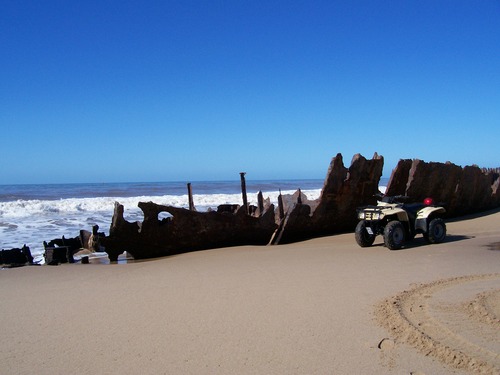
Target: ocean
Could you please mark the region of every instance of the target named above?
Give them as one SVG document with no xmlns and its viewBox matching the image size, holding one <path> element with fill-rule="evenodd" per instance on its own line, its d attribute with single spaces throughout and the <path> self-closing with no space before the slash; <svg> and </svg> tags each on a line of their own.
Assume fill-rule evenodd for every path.
<svg viewBox="0 0 500 375">
<path fill-rule="evenodd" d="M 114 202 L 118 202 L 124 205 L 124 218 L 131 222 L 143 220 L 142 212 L 137 206 L 140 201 L 146 202 L 150 201 L 160 204 L 188 208 L 188 199 L 187 182 L 148 182 L 146 183 L 90 183 L 56 184 L 0 185 L 0 249 L 7 249 L 21 247 L 25 244 L 29 246 L 36 262 L 43 259 L 43 242 L 62 237 L 71 238 L 78 236 L 81 229 L 90 231 L 93 225 L 99 225 L 99 231 L 108 235 L 114 208 Z M 191 183 L 194 205 L 198 211 L 206 211 L 211 208 L 215 209 L 219 204 L 242 204 L 241 183 L 239 179 L 234 181 L 207 181 Z M 299 187 L 309 199 L 317 199 L 320 195 L 324 180 L 320 179 L 308 179 L 306 180 L 246 181 L 248 203 L 256 205 L 258 192 L 262 190 L 264 198 L 269 198 L 277 207 L 277 199 L 280 191 L 284 194 L 293 194 Z M 387 179 L 381 179 L 381 187 L 386 184 Z"/>
</svg>

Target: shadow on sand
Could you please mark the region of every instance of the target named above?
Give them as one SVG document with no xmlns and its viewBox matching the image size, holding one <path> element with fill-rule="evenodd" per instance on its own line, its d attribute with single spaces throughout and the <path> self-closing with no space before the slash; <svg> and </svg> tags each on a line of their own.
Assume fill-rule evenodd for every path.
<svg viewBox="0 0 500 375">
<path fill-rule="evenodd" d="M 404 246 L 400 249 L 396 250 L 391 251 L 401 251 L 418 248 L 428 246 L 436 246 L 429 243 L 423 236 L 418 236 L 412 240 L 405 242 Z M 461 241 L 471 239 L 475 236 L 455 235 L 447 235 L 446 239 L 443 243 L 449 243 Z M 379 242 L 372 245 L 375 247 L 383 247 L 385 246 L 383 242 Z"/>
<path fill-rule="evenodd" d="M 495 209 L 466 215 L 457 217 L 449 218 L 445 219 L 446 222 L 457 222 L 475 219 L 495 214 L 500 212 L 500 207 Z"/>
</svg>

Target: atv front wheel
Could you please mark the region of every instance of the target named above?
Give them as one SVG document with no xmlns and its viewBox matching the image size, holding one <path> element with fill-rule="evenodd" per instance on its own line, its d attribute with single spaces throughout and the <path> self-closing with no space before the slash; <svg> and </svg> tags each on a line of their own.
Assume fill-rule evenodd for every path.
<svg viewBox="0 0 500 375">
<path fill-rule="evenodd" d="M 357 244 L 361 247 L 367 247 L 371 246 L 374 242 L 375 238 L 375 234 L 370 234 L 367 229 L 366 220 L 362 220 L 358 222 L 358 223 L 355 230 L 355 237 Z"/>
<path fill-rule="evenodd" d="M 434 218 L 429 224 L 428 231 L 424 236 L 429 243 L 433 244 L 440 243 L 444 241 L 446 237 L 446 226 L 444 222 L 441 218 Z"/>
<path fill-rule="evenodd" d="M 397 221 L 391 221 L 385 226 L 384 231 L 384 242 L 386 247 L 391 250 L 395 250 L 399 249 L 403 246 L 405 238 L 405 231 L 403 226 L 401 222 Z"/>
</svg>

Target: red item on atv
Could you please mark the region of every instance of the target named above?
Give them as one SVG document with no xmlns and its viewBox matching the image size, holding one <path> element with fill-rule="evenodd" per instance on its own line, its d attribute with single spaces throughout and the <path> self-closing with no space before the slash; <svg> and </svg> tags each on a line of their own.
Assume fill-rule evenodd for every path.
<svg viewBox="0 0 500 375">
<path fill-rule="evenodd" d="M 425 198 L 423 202 L 425 204 L 423 205 L 429 206 L 434 204 L 434 202 L 432 198 L 428 197 L 426 198 Z"/>
</svg>

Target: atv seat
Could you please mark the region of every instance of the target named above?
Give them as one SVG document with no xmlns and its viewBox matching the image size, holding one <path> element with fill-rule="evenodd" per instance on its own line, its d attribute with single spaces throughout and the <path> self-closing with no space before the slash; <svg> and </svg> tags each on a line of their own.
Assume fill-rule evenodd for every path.
<svg viewBox="0 0 500 375">
<path fill-rule="evenodd" d="M 408 213 L 410 220 L 414 221 L 416 217 L 417 212 L 425 206 L 423 203 L 408 203 L 410 204 L 405 204 L 401 207 Z"/>
</svg>

